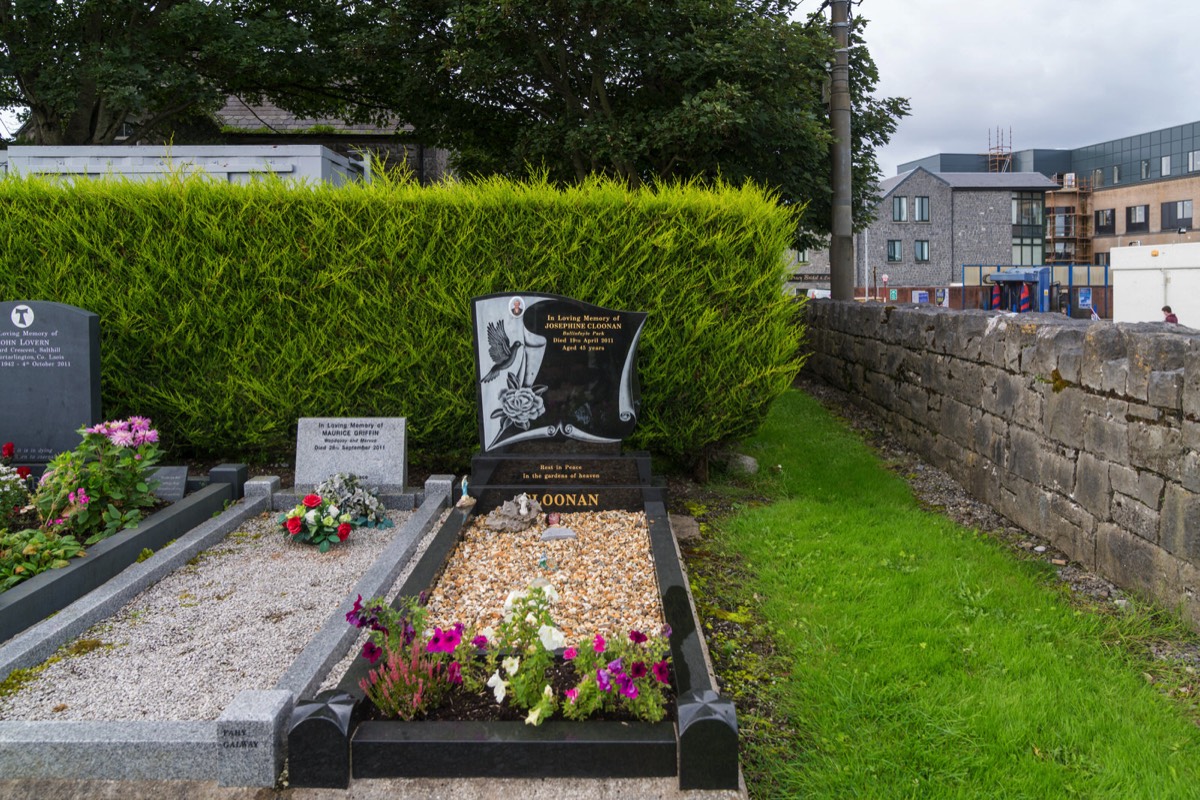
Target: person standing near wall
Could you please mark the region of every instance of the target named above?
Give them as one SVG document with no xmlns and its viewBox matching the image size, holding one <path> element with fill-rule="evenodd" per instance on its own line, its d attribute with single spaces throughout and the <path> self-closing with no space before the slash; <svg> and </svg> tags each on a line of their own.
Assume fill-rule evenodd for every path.
<svg viewBox="0 0 1200 800">
<path fill-rule="evenodd" d="M 1161 308 L 1164 315 L 1164 321 L 1168 323 L 1173 323 L 1178 324 L 1179 321 L 1177 317 L 1172 311 L 1171 306 L 1166 305 Z"/>
</svg>

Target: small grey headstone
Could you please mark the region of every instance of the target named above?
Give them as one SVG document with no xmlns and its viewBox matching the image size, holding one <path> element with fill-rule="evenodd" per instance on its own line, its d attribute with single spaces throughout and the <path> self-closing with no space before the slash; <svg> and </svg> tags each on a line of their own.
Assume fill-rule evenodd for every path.
<svg viewBox="0 0 1200 800">
<path fill-rule="evenodd" d="M 562 539 L 572 539 L 576 538 L 576 534 L 571 528 L 555 526 L 546 528 L 541 535 L 541 541 L 548 541 Z"/>
<path fill-rule="evenodd" d="M 152 480 L 159 480 L 159 485 L 154 491 L 154 495 L 165 502 L 177 502 L 185 496 L 188 471 L 187 466 L 163 466 L 152 470 Z"/>
<path fill-rule="evenodd" d="M 406 443 L 404 418 L 365 417 L 361 418 L 301 418 L 298 423 L 294 485 L 298 488 L 315 486 L 337 473 L 350 473 L 358 476 L 365 486 L 384 491 L 403 491 L 406 485 Z"/>
</svg>

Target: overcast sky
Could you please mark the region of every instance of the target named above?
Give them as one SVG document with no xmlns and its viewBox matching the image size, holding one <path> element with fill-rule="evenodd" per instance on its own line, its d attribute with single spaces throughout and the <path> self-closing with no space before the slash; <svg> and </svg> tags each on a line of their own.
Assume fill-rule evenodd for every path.
<svg viewBox="0 0 1200 800">
<path fill-rule="evenodd" d="M 984 153 L 997 138 L 997 127 L 1014 150 L 1037 148 L 1072 148 L 1200 120 L 1200 83 L 1195 44 L 1200 28 L 1200 3 L 1195 0 L 1054 0 L 855 0 L 852 13 L 867 18 L 866 40 L 881 74 L 877 95 L 909 97 L 912 115 L 901 121 L 891 143 L 877 154 L 884 176 L 895 175 L 898 164 L 939 152 Z M 819 0 L 802 0 L 800 11 L 807 13 L 821 6 Z"/>
</svg>

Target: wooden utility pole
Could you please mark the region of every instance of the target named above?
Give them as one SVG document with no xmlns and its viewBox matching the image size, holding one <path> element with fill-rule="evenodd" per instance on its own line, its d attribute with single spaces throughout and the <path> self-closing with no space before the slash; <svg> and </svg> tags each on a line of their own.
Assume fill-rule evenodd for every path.
<svg viewBox="0 0 1200 800">
<path fill-rule="evenodd" d="M 854 296 L 854 259 L 852 234 L 853 226 L 851 195 L 851 108 L 849 84 L 848 46 L 849 34 L 849 0 L 831 0 L 832 24 L 836 47 L 831 79 L 830 110 L 834 141 L 832 148 L 832 173 L 833 195 L 830 250 L 831 295 L 834 300 L 852 300 Z"/>
</svg>

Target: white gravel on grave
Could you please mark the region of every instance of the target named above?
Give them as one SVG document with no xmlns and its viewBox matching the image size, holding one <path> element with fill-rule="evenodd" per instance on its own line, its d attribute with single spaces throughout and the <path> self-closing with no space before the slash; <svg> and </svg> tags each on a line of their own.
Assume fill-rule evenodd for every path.
<svg viewBox="0 0 1200 800">
<path fill-rule="evenodd" d="M 270 690 L 400 529 L 412 512 L 389 511 L 395 527 L 384 529 L 359 528 L 324 554 L 313 546 L 292 542 L 276 521 L 278 511 L 251 518 L 225 539 L 138 596 L 108 620 L 92 628 L 76 642 L 94 640 L 102 644 L 91 651 L 53 662 L 16 695 L 0 699 L 0 720 L 51 721 L 214 721 L 242 689 Z"/>
</svg>

